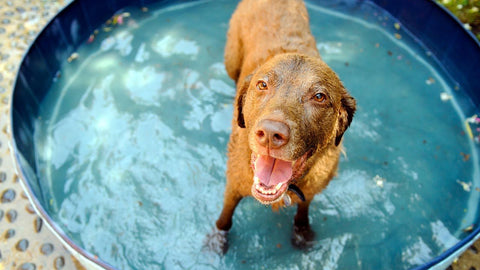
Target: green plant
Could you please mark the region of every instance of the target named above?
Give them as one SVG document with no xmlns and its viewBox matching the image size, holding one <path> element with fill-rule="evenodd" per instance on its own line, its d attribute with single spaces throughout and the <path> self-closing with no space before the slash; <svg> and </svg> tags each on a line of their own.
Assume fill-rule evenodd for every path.
<svg viewBox="0 0 480 270">
<path fill-rule="evenodd" d="M 480 40 L 480 0 L 436 0 L 441 4 L 451 11 L 459 20 L 463 22 L 465 27 L 473 32 L 476 37 Z"/>
</svg>

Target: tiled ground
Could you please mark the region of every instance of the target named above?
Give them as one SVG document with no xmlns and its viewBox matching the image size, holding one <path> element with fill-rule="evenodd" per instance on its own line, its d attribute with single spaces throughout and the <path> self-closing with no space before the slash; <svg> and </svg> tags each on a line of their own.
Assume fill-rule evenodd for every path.
<svg viewBox="0 0 480 270">
<path fill-rule="evenodd" d="M 23 54 L 37 34 L 50 18 L 54 16 L 60 8 L 66 5 L 65 1 L 25 0 L 14 0 L 10 1 L 0 0 L 0 270 L 15 269 L 27 270 L 42 269 L 48 270 L 52 269 L 83 269 L 71 256 L 68 252 L 44 225 L 41 218 L 37 216 L 22 189 L 14 172 L 10 150 L 8 146 L 10 137 L 9 124 L 9 105 L 11 92 L 16 72 Z"/>
<path fill-rule="evenodd" d="M 35 213 L 20 185 L 14 171 L 10 151 L 8 146 L 10 138 L 9 123 L 9 107 L 10 97 L 17 69 L 23 54 L 36 35 L 41 29 L 69 0 L 54 1 L 50 0 L 0 0 L 0 270 L 13 269 L 25 270 L 46 269 L 84 269 L 78 263 L 43 224 L 42 220 Z M 450 267 L 455 270 L 467 270 L 480 269 L 480 240 L 465 253 Z"/>
</svg>

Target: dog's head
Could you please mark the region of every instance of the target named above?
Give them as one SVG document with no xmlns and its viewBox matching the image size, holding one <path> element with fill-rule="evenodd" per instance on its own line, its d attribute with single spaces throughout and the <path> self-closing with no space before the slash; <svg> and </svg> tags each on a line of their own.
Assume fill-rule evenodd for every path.
<svg viewBox="0 0 480 270">
<path fill-rule="evenodd" d="M 254 182 L 252 188 L 252 194 L 256 199 L 265 204 L 273 203 L 281 199 L 291 183 L 300 180 L 308 170 L 307 161 L 312 155 L 320 153 L 330 147 L 338 147 L 345 132 L 352 120 L 356 107 L 355 99 L 348 94 L 337 76 L 321 59 L 297 54 L 282 54 L 274 57 L 258 68 L 242 82 L 239 82 L 237 101 L 237 120 L 239 127 L 247 129 L 249 146 L 252 151 L 252 167 L 254 171 Z"/>
</svg>

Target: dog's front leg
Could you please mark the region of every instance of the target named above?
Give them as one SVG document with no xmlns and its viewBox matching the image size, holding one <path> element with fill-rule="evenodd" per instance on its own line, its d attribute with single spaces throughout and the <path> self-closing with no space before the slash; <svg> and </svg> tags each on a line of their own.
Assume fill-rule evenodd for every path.
<svg viewBox="0 0 480 270">
<path fill-rule="evenodd" d="M 238 204 L 242 198 L 242 196 L 235 194 L 232 193 L 227 190 L 225 193 L 224 203 L 222 211 L 217 221 L 216 220 L 216 225 L 219 230 L 228 231 L 229 231 L 232 225 L 232 220 L 234 212 L 235 209 Z"/>
<path fill-rule="evenodd" d="M 298 203 L 297 213 L 294 219 L 294 223 L 291 240 L 292 244 L 297 248 L 302 249 L 307 249 L 313 246 L 315 235 L 314 231 L 310 227 L 308 215 L 309 206 L 311 201 L 306 201 Z"/>
<path fill-rule="evenodd" d="M 210 250 L 218 253 L 225 254 L 228 250 L 228 240 L 227 235 L 232 225 L 232 220 L 235 208 L 243 197 L 239 195 L 229 191 L 228 186 L 225 194 L 224 203 L 222 211 L 216 223 L 216 227 L 213 233 L 209 234 L 207 237 L 207 245 Z"/>
</svg>

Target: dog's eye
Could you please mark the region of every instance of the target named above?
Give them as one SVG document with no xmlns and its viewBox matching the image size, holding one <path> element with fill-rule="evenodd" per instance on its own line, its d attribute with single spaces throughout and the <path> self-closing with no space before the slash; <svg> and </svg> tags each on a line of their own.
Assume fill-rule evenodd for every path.
<svg viewBox="0 0 480 270">
<path fill-rule="evenodd" d="M 318 93 L 314 95 L 313 99 L 318 102 L 324 102 L 326 99 L 326 95 L 322 93 Z"/>
<path fill-rule="evenodd" d="M 268 86 L 266 82 L 262 80 L 260 80 L 256 83 L 258 84 L 256 85 L 259 90 L 267 90 L 268 88 Z"/>
</svg>

